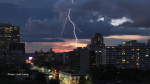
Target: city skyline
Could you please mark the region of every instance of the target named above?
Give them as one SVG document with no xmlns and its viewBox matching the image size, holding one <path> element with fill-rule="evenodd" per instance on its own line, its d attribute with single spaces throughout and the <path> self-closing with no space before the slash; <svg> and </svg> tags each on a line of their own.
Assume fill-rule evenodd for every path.
<svg viewBox="0 0 150 84">
<path fill-rule="evenodd" d="M 34 53 L 35 51 L 39 51 L 41 48 L 45 52 L 49 50 L 52 47 L 55 52 L 61 52 L 65 51 L 65 52 L 73 50 L 75 48 L 75 39 L 73 39 L 74 35 L 73 34 L 73 28 L 71 24 L 69 23 L 66 24 L 66 27 L 62 37 L 60 37 L 62 28 L 62 24 L 60 20 L 65 17 L 65 12 L 66 12 L 68 8 L 72 8 L 71 12 L 70 13 L 70 17 L 81 30 L 81 34 L 77 29 L 76 32 L 77 36 L 79 40 L 78 41 L 78 47 L 85 47 L 87 43 L 88 44 L 89 44 L 93 34 L 98 32 L 101 33 L 104 38 L 104 43 L 106 46 L 111 45 L 115 45 L 122 44 L 123 41 L 134 40 L 135 38 L 138 42 L 147 43 L 148 39 L 150 39 L 149 19 L 149 15 L 150 11 L 146 8 L 150 6 L 149 5 L 150 1 L 146 0 L 145 1 L 135 0 L 132 1 L 128 0 L 114 0 L 113 2 L 110 0 L 75 0 L 73 4 L 72 5 L 71 0 L 53 0 L 49 1 L 49 0 L 40 1 L 22 0 L 23 1 L 17 0 L 4 0 L 6 1 L 0 0 L 0 9 L 1 13 L 0 15 L 0 19 L 2 19 L 2 23 L 9 23 L 13 25 L 14 26 L 20 26 L 20 42 L 25 44 L 26 49 L 26 53 Z"/>
</svg>

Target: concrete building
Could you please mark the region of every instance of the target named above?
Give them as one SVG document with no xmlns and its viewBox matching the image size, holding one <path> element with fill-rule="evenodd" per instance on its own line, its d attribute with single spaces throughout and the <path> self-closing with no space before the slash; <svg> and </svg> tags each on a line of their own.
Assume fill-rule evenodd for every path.
<svg viewBox="0 0 150 84">
<path fill-rule="evenodd" d="M 6 63 L 7 65 L 6 58 L 4 58 L 3 54 L 4 56 L 4 50 L 0 50 L 0 67 L 2 70 L 6 70 L 7 68 L 7 66 Z"/>
<path fill-rule="evenodd" d="M 63 64 L 67 64 L 65 65 L 69 64 L 69 55 L 68 57 L 69 52 L 63 52 Z"/>
<path fill-rule="evenodd" d="M 90 69 L 90 65 L 89 52 L 88 48 L 83 48 L 82 50 L 82 47 L 76 47 L 78 48 L 73 50 L 75 51 L 70 51 L 68 55 L 69 57 L 69 64 L 70 70 L 76 71 L 79 72 L 83 72 L 87 73 Z"/>
<path fill-rule="evenodd" d="M 13 26 L 10 24 L 0 24 L 0 49 L 2 50 L 6 50 L 6 53 L 9 53 L 9 44 L 12 43 L 19 43 L 20 42 L 19 33 L 19 26 Z"/>
<path fill-rule="evenodd" d="M 14 63 L 18 65 L 22 63 L 26 63 L 26 59 L 25 48 L 25 43 L 10 43 L 9 46 L 9 53 L 6 53 L 6 58 L 8 63 L 9 62 Z"/>
<path fill-rule="evenodd" d="M 106 64 L 106 53 L 105 44 L 103 42 L 103 38 L 101 34 L 100 33 L 96 33 L 92 35 L 94 36 L 91 38 L 91 44 L 88 44 L 87 47 L 90 52 L 90 69 L 92 69 L 96 64 L 98 66 L 102 64 Z"/>
<path fill-rule="evenodd" d="M 123 42 L 123 46 L 106 46 L 106 50 L 107 64 L 113 64 L 118 68 L 123 68 L 121 69 L 128 68 L 139 68 L 143 70 L 147 70 L 150 69 L 150 48 L 148 45 L 147 47 L 145 43 L 145 46 L 144 43 L 137 43 L 137 41 L 135 40 L 130 40 L 132 41 L 127 41 Z M 138 45 L 141 44 L 143 45 Z"/>
</svg>

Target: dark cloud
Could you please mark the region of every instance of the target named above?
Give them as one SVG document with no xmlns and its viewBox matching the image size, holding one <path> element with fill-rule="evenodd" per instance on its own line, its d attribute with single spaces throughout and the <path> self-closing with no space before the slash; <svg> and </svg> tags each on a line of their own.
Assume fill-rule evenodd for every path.
<svg viewBox="0 0 150 84">
<path fill-rule="evenodd" d="M 0 0 L 0 2 L 10 3 L 16 5 L 20 6 L 18 7 L 21 8 L 23 7 L 28 8 L 52 8 L 52 6 L 54 3 L 55 2 L 59 0 Z"/>
<path fill-rule="evenodd" d="M 126 17 L 131 19 L 135 23 L 125 23 L 120 26 L 129 27 L 150 27 L 150 10 L 147 8 L 150 8 L 150 0 L 81 0 L 80 2 L 76 3 L 75 3 L 76 1 L 74 0 L 74 2 L 73 4 L 69 3 L 69 0 L 61 0 L 63 1 L 58 1 L 58 2 L 54 4 L 54 10 L 58 12 L 60 15 L 60 17 L 63 17 L 63 15 L 62 15 L 67 9 L 72 8 L 72 11 L 75 11 L 79 13 L 73 13 L 72 17 L 73 16 L 75 18 L 80 17 L 84 18 L 88 20 L 92 20 L 91 19 L 95 21 L 99 17 L 104 17 L 106 16 L 111 19 L 119 19 L 123 17 Z M 84 17 L 83 15 L 84 13 Z"/>
<path fill-rule="evenodd" d="M 66 42 L 64 40 L 60 39 L 48 39 L 44 38 L 46 39 L 42 38 L 21 38 L 20 42 Z"/>
</svg>

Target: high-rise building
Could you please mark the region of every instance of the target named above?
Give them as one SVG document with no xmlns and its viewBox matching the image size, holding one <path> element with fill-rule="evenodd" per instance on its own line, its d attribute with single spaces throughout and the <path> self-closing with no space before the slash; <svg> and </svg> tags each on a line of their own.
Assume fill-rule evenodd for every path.
<svg viewBox="0 0 150 84">
<path fill-rule="evenodd" d="M 25 63 L 26 61 L 25 47 L 25 43 L 10 43 L 9 48 L 9 53 L 6 54 L 7 62 L 9 62 L 14 63 L 18 65 L 22 63 Z"/>
<path fill-rule="evenodd" d="M 0 50 L 0 67 L 2 70 L 6 70 L 7 66 L 6 68 L 7 65 L 6 64 L 6 58 L 4 58 L 4 54 L 5 56 L 4 52 L 5 54 L 4 50 Z"/>
<path fill-rule="evenodd" d="M 106 53 L 105 44 L 103 44 L 103 38 L 101 34 L 100 33 L 96 33 L 92 35 L 94 36 L 91 38 L 91 44 L 88 44 L 87 47 L 89 49 L 90 53 L 89 56 L 90 54 L 90 69 L 94 67 L 96 64 L 98 66 L 102 64 L 106 64 Z"/>
<path fill-rule="evenodd" d="M 145 43 L 137 43 L 137 41 L 135 40 L 130 40 L 132 41 L 127 41 L 123 42 L 123 46 L 119 45 L 121 46 L 106 46 L 106 55 L 107 59 L 106 64 L 113 64 L 118 68 L 123 68 L 121 69 L 128 68 L 139 68 L 143 70 L 147 70 L 150 69 L 150 48 L 148 45 L 147 47 Z"/>
<path fill-rule="evenodd" d="M 89 51 L 86 47 L 82 49 L 82 47 L 76 47 L 78 48 L 73 50 L 75 51 L 71 51 L 68 53 L 69 61 L 69 67 L 71 71 L 74 70 L 72 71 L 83 72 L 88 72 L 90 69 L 90 64 Z"/>
<path fill-rule="evenodd" d="M 19 43 L 20 42 L 19 33 L 19 26 L 13 26 L 10 24 L 0 24 L 0 50 L 5 50 L 6 53 L 9 53 L 9 44 L 12 43 Z"/>
<path fill-rule="evenodd" d="M 91 44 L 88 44 L 87 47 L 86 47 L 82 49 L 82 47 L 78 47 L 77 49 L 74 49 L 74 51 L 70 51 L 68 55 L 69 57 L 70 70 L 74 70 L 83 72 L 87 72 L 91 70 L 92 70 L 92 69 L 95 65 L 98 66 L 102 64 L 106 64 L 106 53 L 105 44 L 103 44 L 103 38 L 101 34 L 99 33 L 95 33 L 91 39 Z"/>
</svg>

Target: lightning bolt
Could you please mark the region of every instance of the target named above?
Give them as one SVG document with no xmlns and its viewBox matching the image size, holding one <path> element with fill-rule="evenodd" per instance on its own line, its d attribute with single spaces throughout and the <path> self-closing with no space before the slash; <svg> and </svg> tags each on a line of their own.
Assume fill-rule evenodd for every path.
<svg viewBox="0 0 150 84">
<path fill-rule="evenodd" d="M 60 20 L 61 22 L 63 19 L 63 28 L 61 34 L 61 38 L 63 33 L 64 29 L 65 31 L 65 26 L 67 23 L 67 21 L 68 19 L 73 26 L 74 31 L 73 29 L 74 36 L 76 40 L 76 48 L 77 46 L 78 39 L 76 35 L 75 29 L 77 29 L 81 32 L 82 32 L 78 27 L 70 18 L 70 12 L 71 8 L 70 7 L 66 13 L 67 17 Z M 70 1 L 73 3 L 73 0 Z"/>
</svg>

